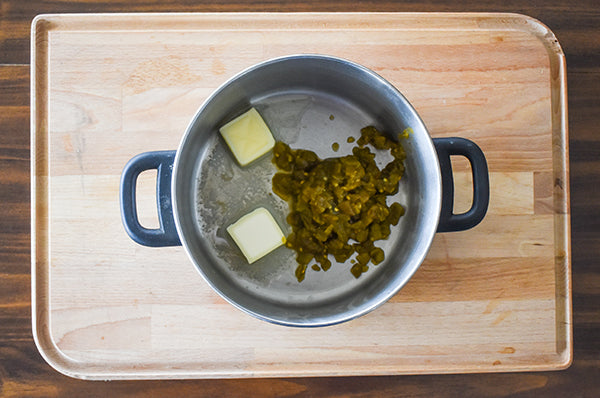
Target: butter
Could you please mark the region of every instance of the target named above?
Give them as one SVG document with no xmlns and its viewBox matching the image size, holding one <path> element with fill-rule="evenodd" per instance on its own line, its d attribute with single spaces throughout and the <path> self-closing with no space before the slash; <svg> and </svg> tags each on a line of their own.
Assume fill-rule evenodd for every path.
<svg viewBox="0 0 600 398">
<path fill-rule="evenodd" d="M 264 208 L 260 207 L 241 218 L 233 224 L 228 227 L 227 230 L 250 264 L 261 258 L 285 243 L 285 237 L 277 223 L 272 216 L 269 211 Z"/>
<path fill-rule="evenodd" d="M 228 145 L 241 167 L 246 165 L 257 159 L 273 148 L 275 141 L 268 127 L 258 112 L 255 108 L 251 108 L 250 110 L 221 127 L 219 131 Z"/>
</svg>

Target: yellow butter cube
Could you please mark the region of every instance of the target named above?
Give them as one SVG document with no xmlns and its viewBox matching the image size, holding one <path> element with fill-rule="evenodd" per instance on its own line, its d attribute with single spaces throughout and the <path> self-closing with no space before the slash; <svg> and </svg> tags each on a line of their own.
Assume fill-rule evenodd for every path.
<svg viewBox="0 0 600 398">
<path fill-rule="evenodd" d="M 273 148 L 275 141 L 268 127 L 258 112 L 255 108 L 251 109 L 223 126 L 219 130 L 240 165 L 244 166 L 257 159 Z"/>
<path fill-rule="evenodd" d="M 280 246 L 285 242 L 285 238 L 279 226 L 267 209 L 261 207 L 244 216 L 227 228 L 227 230 L 250 264 L 266 255 Z"/>
</svg>

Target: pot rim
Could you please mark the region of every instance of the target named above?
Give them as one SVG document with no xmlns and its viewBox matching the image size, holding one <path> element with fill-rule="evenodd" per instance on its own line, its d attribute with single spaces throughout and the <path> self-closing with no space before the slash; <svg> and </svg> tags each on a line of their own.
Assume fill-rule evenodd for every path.
<svg viewBox="0 0 600 398">
<path fill-rule="evenodd" d="M 181 138 L 173 164 L 173 169 L 171 185 L 173 215 L 177 231 L 186 254 L 207 284 L 222 298 L 235 307 L 256 318 L 276 325 L 299 327 L 318 327 L 335 325 L 355 319 L 368 313 L 382 305 L 404 287 L 421 265 L 429 251 L 435 235 L 439 221 L 442 203 L 442 185 L 440 165 L 433 141 L 426 126 L 414 107 L 394 85 L 372 70 L 355 62 L 340 57 L 320 54 L 293 54 L 273 58 L 257 63 L 244 69 L 225 81 L 199 106 Z M 426 140 L 433 154 L 432 160 L 436 163 L 433 167 L 437 170 L 438 180 L 438 189 L 439 195 L 434 196 L 436 212 L 428 226 L 426 241 L 421 247 L 416 265 L 403 278 L 385 289 L 371 299 L 372 303 L 359 311 L 341 312 L 335 316 L 328 316 L 326 320 L 315 319 L 311 320 L 304 319 L 300 322 L 282 319 L 263 314 L 246 307 L 223 292 L 205 274 L 199 265 L 188 245 L 187 239 L 182 230 L 176 196 L 176 182 L 181 160 L 182 149 L 193 132 L 195 124 L 205 108 L 216 97 L 231 83 L 255 70 L 272 64 L 296 59 L 315 59 L 341 63 L 366 73 L 394 92 L 411 111 L 426 133 Z"/>
</svg>

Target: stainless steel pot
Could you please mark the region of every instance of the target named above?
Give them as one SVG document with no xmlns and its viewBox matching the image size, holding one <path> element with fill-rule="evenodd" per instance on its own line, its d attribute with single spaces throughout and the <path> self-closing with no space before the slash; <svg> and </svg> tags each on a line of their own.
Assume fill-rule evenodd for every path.
<svg viewBox="0 0 600 398">
<path fill-rule="evenodd" d="M 194 264 L 209 285 L 228 302 L 259 319 L 290 326 L 324 326 L 346 321 L 367 313 L 385 302 L 400 290 L 417 270 L 427 254 L 435 233 L 466 229 L 478 224 L 486 213 L 489 195 L 487 166 L 483 153 L 473 142 L 460 138 L 431 139 L 425 126 L 415 110 L 396 88 L 371 70 L 346 60 L 322 55 L 294 55 L 263 62 L 240 73 L 218 88 L 200 108 L 187 129 L 177 151 L 151 152 L 136 156 L 124 168 L 121 184 L 121 206 L 123 223 L 129 236 L 138 243 L 148 246 L 166 246 L 182 244 Z M 291 231 L 285 222 L 288 206 L 271 192 L 271 177 L 276 171 L 268 155 L 244 168 L 238 166 L 218 133 L 218 128 L 251 107 L 256 107 L 263 116 L 276 138 L 294 147 L 313 150 L 322 158 L 343 154 L 351 148 L 345 141 L 348 136 L 358 137 L 361 127 L 374 125 L 387 132 L 398 133 L 409 127 L 414 131 L 403 144 L 407 153 L 406 171 L 395 199 L 406 207 L 406 213 L 388 239 L 377 243 L 386 253 L 386 260 L 357 279 L 350 274 L 349 264 L 334 264 L 328 272 L 308 272 L 305 280 L 299 284 L 294 275 L 296 265 L 293 252 L 283 246 L 249 266 L 224 228 L 260 205 L 269 209 L 286 234 Z M 138 223 L 135 207 L 135 183 L 140 171 L 157 168 L 157 201 L 161 228 L 154 230 L 145 229 Z M 472 164 L 474 187 L 473 207 L 466 214 L 453 215 L 453 186 L 450 155 L 465 155 Z M 333 142 L 340 143 L 339 153 L 330 149 Z"/>
</svg>

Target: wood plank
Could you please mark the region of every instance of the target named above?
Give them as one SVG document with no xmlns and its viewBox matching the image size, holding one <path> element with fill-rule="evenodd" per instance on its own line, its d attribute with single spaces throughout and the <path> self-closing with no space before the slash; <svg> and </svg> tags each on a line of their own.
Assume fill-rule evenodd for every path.
<svg viewBox="0 0 600 398">
<path fill-rule="evenodd" d="M 139 249 L 133 258 L 126 258 L 118 262 L 99 257 L 98 250 L 88 249 L 85 255 L 77 256 L 79 263 L 77 268 L 59 261 L 53 263 L 54 281 L 52 307 L 58 310 L 73 308 L 92 308 L 96 306 L 114 306 L 124 302 L 132 306 L 148 303 L 201 305 L 206 302 L 221 302 L 220 298 L 212 292 L 180 249 L 172 249 L 154 254 L 156 258 L 154 262 L 143 266 L 136 265 L 135 258 L 143 258 L 145 252 Z M 469 258 L 457 264 L 441 260 L 427 259 L 407 285 L 390 301 L 395 302 L 422 302 L 472 300 L 498 302 L 523 298 L 552 300 L 555 296 L 555 281 L 552 271 L 555 266 L 553 257 L 529 258 L 525 260 L 513 257 L 491 259 Z M 112 286 L 110 292 L 94 281 L 99 278 Z M 79 280 L 80 289 L 74 292 L 71 286 Z M 129 276 L 122 276 L 125 268 Z M 194 295 L 185 295 L 192 290 Z"/>
<path fill-rule="evenodd" d="M 488 215 L 477 228 L 477 234 L 466 231 L 449 233 L 437 234 L 427 258 L 436 260 L 470 258 L 495 258 L 510 257 L 523 258 L 552 256 L 554 252 L 554 216 L 502 216 Z M 69 253 L 75 256 L 87 256 L 92 249 L 96 254 L 101 254 L 105 247 L 113 247 L 113 253 L 126 254 L 138 247 L 134 243 L 121 239 L 126 235 L 119 218 L 107 218 L 120 216 L 115 210 L 106 215 L 107 219 L 94 218 L 90 221 L 71 219 L 64 221 L 51 221 L 51 228 L 56 230 L 56 236 L 53 240 L 53 251 L 68 258 L 62 260 L 59 258 L 55 261 L 70 261 Z M 86 239 L 86 244 L 73 240 L 73 231 L 77 231 L 77 236 Z M 150 251 L 146 248 L 146 254 L 156 252 L 156 256 L 164 255 L 155 249 Z M 493 231 L 494 239 L 488 238 Z"/>
<path fill-rule="evenodd" d="M 4 91 L 0 97 L 0 106 L 16 106 L 29 107 L 29 68 L 26 66 L 12 66 L 0 65 L 0 85 Z"/>
<path fill-rule="evenodd" d="M 30 241 L 29 234 L 30 230 L 29 177 L 30 173 L 29 164 L 29 109 L 28 105 L 29 97 L 29 70 L 28 66 L 14 66 L 0 65 L 0 187 L 0 204 L 2 202 L 0 236 L 0 274 L 5 275 L 0 279 L 17 277 L 30 278 Z M 18 292 L 9 289 L 11 295 L 5 296 L 5 300 L 0 300 L 0 306 L 6 304 L 10 308 L 14 298 L 20 298 L 14 302 L 18 309 L 10 314 L 20 314 L 20 321 L 28 316 L 29 306 L 23 306 L 21 299 L 30 293 L 26 283 L 14 285 Z M 4 282 L 11 286 L 13 282 Z M 5 326 L 11 322 L 2 322 Z"/>
<path fill-rule="evenodd" d="M 488 214 L 508 215 L 527 214 L 534 214 L 534 203 L 537 204 L 541 199 L 539 198 L 545 191 L 540 192 L 535 190 L 534 183 L 534 173 L 520 172 L 507 173 L 499 172 L 489 172 L 490 184 L 490 201 L 488 209 Z M 471 172 L 459 172 L 455 171 L 453 175 L 455 187 L 454 196 L 454 213 L 459 214 L 468 211 L 472 204 L 472 179 Z M 537 188 L 547 190 L 547 187 L 540 183 L 541 187 Z M 452 168 L 456 170 L 454 163 Z M 550 193 L 552 200 L 552 189 Z"/>
<path fill-rule="evenodd" d="M 86 174 L 84 175 L 69 175 L 57 177 L 52 177 L 51 182 L 56 191 L 53 200 L 53 219 L 62 222 L 78 219 L 84 217 L 88 219 L 101 219 L 109 215 L 114 216 L 118 220 L 118 211 L 119 175 L 106 175 Z M 490 192 L 491 199 L 488 214 L 495 215 L 534 215 L 534 198 L 533 173 L 492 173 L 490 175 Z M 142 223 L 156 222 L 156 172 L 146 172 L 141 174 L 138 181 L 137 206 Z M 472 200 L 471 179 L 468 173 L 455 173 L 455 201 L 459 209 L 467 211 Z M 73 145 L 71 141 L 66 145 Z"/>
<path fill-rule="evenodd" d="M 476 234 L 466 231 L 437 234 L 427 258 L 441 259 L 450 258 L 461 258 L 466 252 L 472 257 L 502 257 L 509 253 L 516 257 L 532 257 L 543 256 L 554 250 L 554 216 L 529 216 L 525 215 L 513 216 L 506 216 L 489 214 L 477 227 Z"/>
<path fill-rule="evenodd" d="M 553 258 L 543 257 L 530 257 L 525 261 L 512 257 L 491 259 L 465 258 L 458 264 L 448 260 L 426 259 L 409 283 L 395 296 L 391 300 L 392 302 L 453 301 L 459 298 L 486 301 L 491 309 L 504 300 L 531 299 L 553 299 L 555 295 L 555 281 L 551 271 L 555 266 Z"/>
</svg>

